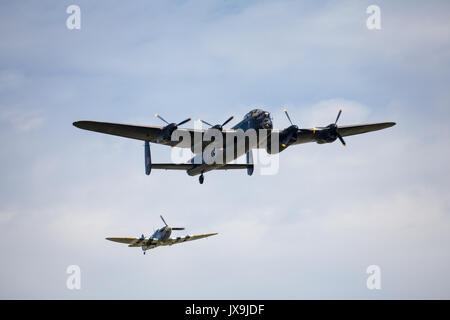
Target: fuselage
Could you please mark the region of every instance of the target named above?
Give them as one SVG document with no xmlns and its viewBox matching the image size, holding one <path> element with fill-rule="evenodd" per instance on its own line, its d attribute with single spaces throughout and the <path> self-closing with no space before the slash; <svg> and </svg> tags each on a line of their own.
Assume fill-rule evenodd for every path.
<svg viewBox="0 0 450 320">
<path fill-rule="evenodd" d="M 167 241 L 170 237 L 172 231 L 171 227 L 167 226 L 165 226 L 155 231 L 151 237 L 151 239 L 157 240 L 163 242 Z"/>
<path fill-rule="evenodd" d="M 253 145 L 244 142 L 240 148 L 238 145 L 238 139 L 233 139 L 233 141 L 223 141 L 223 147 L 210 149 L 206 148 L 204 152 L 195 156 L 187 162 L 196 164 L 193 168 L 187 171 L 188 175 L 193 176 L 213 170 L 235 160 L 248 152 L 252 149 L 257 147 L 257 145 Z M 232 128 L 233 131 L 242 133 L 245 135 L 249 130 L 253 129 L 256 135 L 258 135 L 258 130 L 262 129 L 271 131 L 273 127 L 272 120 L 269 112 L 264 111 L 260 109 L 254 109 L 246 114 L 242 120 Z M 221 159 L 222 161 L 212 163 L 211 158 Z M 256 141 L 261 142 L 261 137 L 257 137 Z"/>
<path fill-rule="evenodd" d="M 271 117 L 269 112 L 264 111 L 260 109 L 254 109 L 246 114 L 241 122 L 235 125 L 232 129 L 236 130 L 240 129 L 245 132 L 249 129 L 268 129 L 268 130 L 273 128 Z"/>
<path fill-rule="evenodd" d="M 149 249 L 149 247 L 155 243 L 155 241 L 158 245 L 160 242 L 166 242 L 170 237 L 172 231 L 171 227 L 167 226 L 165 226 L 155 231 L 146 244 L 141 246 L 141 247 L 144 252 Z"/>
</svg>

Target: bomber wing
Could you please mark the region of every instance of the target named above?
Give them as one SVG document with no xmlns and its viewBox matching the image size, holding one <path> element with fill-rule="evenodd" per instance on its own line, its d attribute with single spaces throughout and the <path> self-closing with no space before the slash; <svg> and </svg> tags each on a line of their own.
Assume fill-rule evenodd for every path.
<svg viewBox="0 0 450 320">
<path fill-rule="evenodd" d="M 158 142 L 157 139 L 158 135 L 160 134 L 164 127 L 158 126 L 145 126 L 126 124 L 104 122 L 92 121 L 79 121 L 72 123 L 75 127 L 86 130 L 112 135 L 155 143 L 174 147 L 174 146 L 182 148 L 191 148 L 194 143 L 194 139 L 198 139 L 197 135 L 201 135 L 203 149 L 212 142 L 208 141 L 203 141 L 203 136 L 206 130 L 202 129 L 203 130 L 192 129 L 178 128 L 181 138 L 186 131 L 190 135 L 191 139 L 190 143 L 186 141 L 166 141 Z M 231 133 L 236 132 L 233 130 L 224 130 L 223 133 L 225 142 L 227 133 Z"/>
<path fill-rule="evenodd" d="M 112 135 L 145 141 L 171 146 L 175 146 L 185 148 L 190 148 L 192 144 L 184 144 L 177 141 L 167 141 L 157 142 L 157 137 L 164 127 L 159 126 L 142 126 L 136 125 L 115 123 L 91 121 L 78 121 L 73 123 L 74 126 L 81 129 Z M 204 130 L 199 130 L 179 128 L 178 131 L 185 131 L 189 132 L 192 138 L 195 131 L 204 133 Z"/>
<path fill-rule="evenodd" d="M 355 125 L 339 126 L 337 130 L 342 137 L 360 134 L 385 129 L 393 126 L 397 123 L 393 122 L 382 122 L 380 123 L 363 124 Z M 316 142 L 314 135 L 324 128 L 309 128 L 307 129 L 299 129 L 297 139 L 293 144 L 298 144 L 312 142 Z"/>
<path fill-rule="evenodd" d="M 393 122 L 382 122 L 384 123 L 378 123 L 366 124 L 356 125 L 340 126 L 338 127 L 338 131 L 344 138 L 344 136 L 348 136 L 360 134 L 385 129 L 393 126 L 397 123 Z"/>
</svg>

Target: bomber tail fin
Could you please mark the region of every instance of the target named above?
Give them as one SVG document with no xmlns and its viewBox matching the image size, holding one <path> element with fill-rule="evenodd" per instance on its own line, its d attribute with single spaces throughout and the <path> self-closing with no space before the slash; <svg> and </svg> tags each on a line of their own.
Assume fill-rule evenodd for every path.
<svg viewBox="0 0 450 320">
<path fill-rule="evenodd" d="M 247 173 L 250 177 L 252 175 L 254 170 L 254 166 L 253 155 L 252 150 L 249 150 L 246 155 L 247 165 Z"/>
<path fill-rule="evenodd" d="M 149 141 L 145 141 L 145 171 L 146 175 L 149 175 L 151 172 L 152 163 L 151 162 L 151 157 L 150 146 Z"/>
</svg>

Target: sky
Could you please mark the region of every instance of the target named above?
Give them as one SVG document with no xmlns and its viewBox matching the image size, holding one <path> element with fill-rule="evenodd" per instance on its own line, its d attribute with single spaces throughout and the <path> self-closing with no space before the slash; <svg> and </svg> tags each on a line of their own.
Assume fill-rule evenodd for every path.
<svg viewBox="0 0 450 320">
<path fill-rule="evenodd" d="M 446 1 L 201 1 L 2 1 L 0 9 L 0 299 L 450 299 L 450 170 L 449 133 L 450 107 L 450 3 Z M 339 142 L 323 145 L 313 143 L 294 146 L 279 154 L 280 168 L 276 175 L 261 175 L 258 165 L 250 178 L 245 171 L 209 172 L 203 185 L 183 172 L 155 171 L 145 176 L 143 142 L 80 130 L 71 125 L 76 120 L 90 120 L 162 126 L 155 113 L 174 123 L 190 117 L 220 124 L 233 114 L 236 122 L 254 107 L 271 112 L 276 129 L 290 125 L 282 110 L 286 107 L 294 123 L 302 127 L 324 126 L 333 123 L 339 108 L 343 109 L 339 125 L 391 121 L 398 124 L 386 130 L 347 138 L 345 149 Z M 160 247 L 142 254 L 141 249 L 106 241 L 105 237 L 149 235 L 161 225 L 160 213 L 170 225 L 187 228 L 176 235 L 218 232 L 217 236 L 169 247 Z M 81 30 L 67 29 L 67 6 L 74 4 L 81 8 Z M 367 29 L 367 7 L 373 4 L 380 6 L 381 30 Z M 68 266 L 80 266 L 80 290 L 67 288 Z M 381 289 L 368 290 L 368 266 L 379 266 Z M 170 161 L 170 148 L 152 144 L 152 157 L 155 162 Z"/>
</svg>

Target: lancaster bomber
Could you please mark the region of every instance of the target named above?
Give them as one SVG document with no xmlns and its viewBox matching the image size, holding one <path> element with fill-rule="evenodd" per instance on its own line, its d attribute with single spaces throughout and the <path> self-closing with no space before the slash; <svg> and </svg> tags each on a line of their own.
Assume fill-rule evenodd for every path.
<svg viewBox="0 0 450 320">
<path fill-rule="evenodd" d="M 386 122 L 338 126 L 337 124 L 342 112 L 341 108 L 338 113 L 335 122 L 323 127 L 301 128 L 292 123 L 291 119 L 286 109 L 284 111 L 291 126 L 281 130 L 273 129 L 272 118 L 269 112 L 258 109 L 254 109 L 246 114 L 240 122 L 230 129 L 224 129 L 225 125 L 229 123 L 234 117 L 233 115 L 221 124 L 213 125 L 203 120 L 200 121 L 212 128 L 206 130 L 178 128 L 193 119 L 189 118 L 178 123 L 170 123 L 157 114 L 155 116 L 165 123 L 165 126 L 144 126 L 92 121 L 77 121 L 72 124 L 82 129 L 144 141 L 145 149 L 145 173 L 149 176 L 151 169 L 184 170 L 191 176 L 199 175 L 200 184 L 204 183 L 204 173 L 214 170 L 247 169 L 247 175 L 252 175 L 254 168 L 252 149 L 265 148 L 269 154 L 275 154 L 283 151 L 290 146 L 311 142 L 315 142 L 319 144 L 330 143 L 338 139 L 345 147 L 346 143 L 344 137 L 380 130 L 394 126 L 396 122 Z M 175 147 L 190 148 L 195 157 L 184 163 L 151 163 L 150 142 Z M 237 164 L 232 162 L 246 153 L 246 164 Z M 256 143 L 248 142 L 251 132 L 255 133 Z"/>
<path fill-rule="evenodd" d="M 170 238 L 171 232 L 177 230 L 184 230 L 184 228 L 174 227 L 168 226 L 161 214 L 160 217 L 165 225 L 165 226 L 155 231 L 147 240 L 143 234 L 140 238 L 116 237 L 110 237 L 105 239 L 108 240 L 120 243 L 128 244 L 128 247 L 140 247 L 145 255 L 146 250 L 149 250 L 159 246 L 171 246 L 171 245 L 188 241 L 196 240 L 212 236 L 218 233 L 213 233 L 197 235 L 190 236 L 188 235 L 184 237 Z"/>
</svg>

